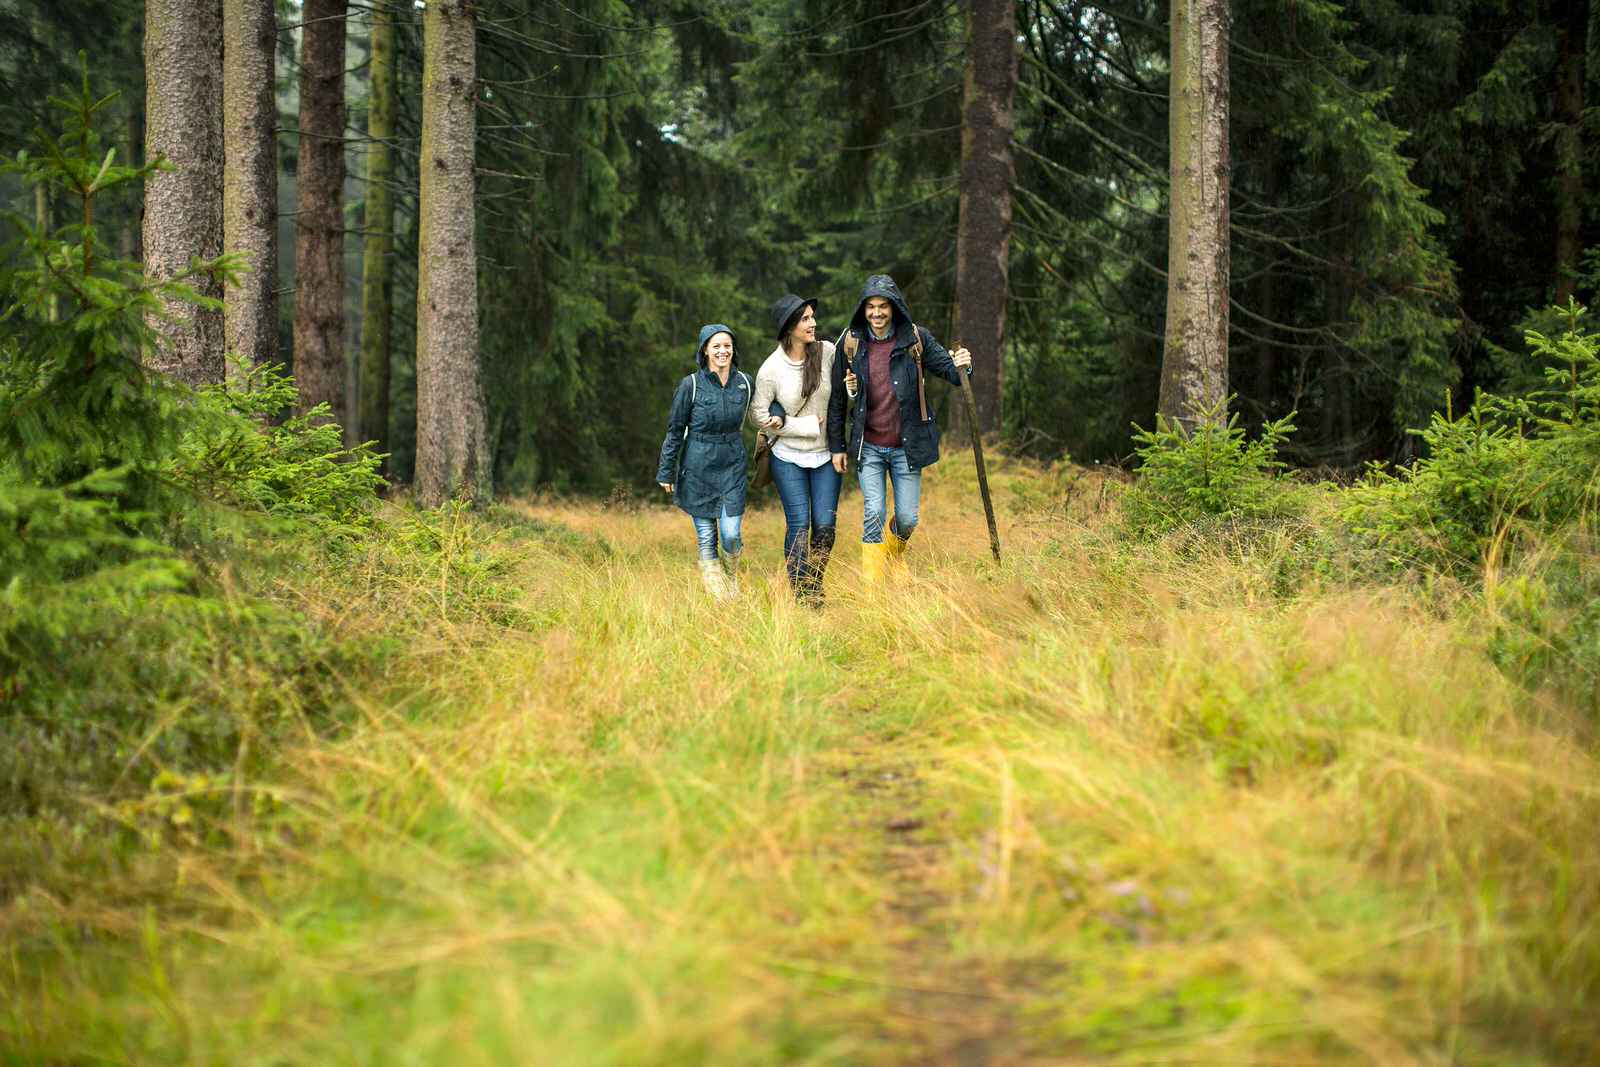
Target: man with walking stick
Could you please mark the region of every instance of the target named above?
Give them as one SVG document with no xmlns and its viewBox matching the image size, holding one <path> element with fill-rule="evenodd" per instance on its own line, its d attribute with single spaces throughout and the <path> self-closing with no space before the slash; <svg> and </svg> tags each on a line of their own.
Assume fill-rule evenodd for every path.
<svg viewBox="0 0 1600 1067">
<path fill-rule="evenodd" d="M 921 470 L 939 459 L 939 432 L 927 404 L 924 375 L 930 372 L 958 386 L 971 371 L 971 355 L 964 347 L 948 353 L 928 330 L 914 324 L 898 286 L 890 276 L 881 274 L 868 277 L 859 303 L 837 345 L 844 358 L 833 360 L 833 388 L 828 411 L 828 440 L 833 466 L 842 474 L 854 459 L 863 496 L 862 575 L 868 587 L 880 586 L 889 567 L 903 567 L 907 543 L 918 521 Z M 886 529 L 885 471 L 893 487 L 894 516 L 891 528 Z M 846 409 L 851 414 L 846 435 Z"/>
</svg>

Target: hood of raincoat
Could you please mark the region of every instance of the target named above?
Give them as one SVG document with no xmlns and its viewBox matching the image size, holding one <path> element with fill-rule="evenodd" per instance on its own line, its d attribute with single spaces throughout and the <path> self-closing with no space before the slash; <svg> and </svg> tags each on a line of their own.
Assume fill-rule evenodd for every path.
<svg viewBox="0 0 1600 1067">
<path fill-rule="evenodd" d="M 731 364 L 733 368 L 738 368 L 738 357 L 737 338 L 730 326 L 719 323 L 705 324 L 700 330 L 695 355 L 696 366 L 702 369 L 707 369 L 707 363 L 705 353 L 706 344 L 715 333 L 724 332 L 728 333 L 733 343 L 733 353 Z"/>
<path fill-rule="evenodd" d="M 885 273 L 868 276 L 864 285 L 860 299 L 849 323 L 865 340 L 872 336 L 864 314 L 865 303 L 872 297 L 880 297 L 888 300 L 893 308 L 892 328 L 897 337 L 907 337 L 913 321 L 903 296 L 893 278 Z"/>
</svg>

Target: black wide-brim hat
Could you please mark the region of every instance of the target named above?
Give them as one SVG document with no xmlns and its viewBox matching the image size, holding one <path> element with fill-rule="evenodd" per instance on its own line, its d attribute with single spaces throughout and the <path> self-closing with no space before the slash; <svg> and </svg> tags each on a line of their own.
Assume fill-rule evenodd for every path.
<svg viewBox="0 0 1600 1067">
<path fill-rule="evenodd" d="M 771 305 L 771 312 L 776 329 L 776 337 L 781 340 L 808 305 L 815 310 L 817 306 L 817 298 L 803 298 L 791 293 L 780 297 Z"/>
</svg>

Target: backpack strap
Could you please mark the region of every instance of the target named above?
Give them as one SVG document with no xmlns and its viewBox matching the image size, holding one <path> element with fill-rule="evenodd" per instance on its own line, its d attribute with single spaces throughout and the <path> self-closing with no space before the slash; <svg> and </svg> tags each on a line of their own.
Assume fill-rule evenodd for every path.
<svg viewBox="0 0 1600 1067">
<path fill-rule="evenodd" d="M 923 343 L 920 330 L 913 321 L 912 326 L 914 342 L 910 349 L 910 354 L 916 366 L 918 395 L 920 415 L 923 422 L 928 422 L 928 413 L 925 392 L 925 381 L 923 371 Z"/>
<path fill-rule="evenodd" d="M 842 339 L 842 346 L 847 363 L 847 368 L 853 369 L 853 362 L 858 349 L 859 339 L 853 329 L 847 328 Z"/>
</svg>

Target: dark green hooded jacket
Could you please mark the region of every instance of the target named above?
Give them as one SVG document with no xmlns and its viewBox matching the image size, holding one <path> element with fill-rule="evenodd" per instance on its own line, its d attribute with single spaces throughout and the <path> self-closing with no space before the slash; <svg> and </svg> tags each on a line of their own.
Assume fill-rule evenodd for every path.
<svg viewBox="0 0 1600 1067">
<path fill-rule="evenodd" d="M 923 372 L 959 386 L 961 373 L 947 352 L 928 331 L 914 325 L 901 292 L 891 276 L 881 274 L 868 277 L 858 305 L 838 343 L 841 357 L 834 360 L 828 418 L 828 437 L 830 452 L 848 454 L 852 460 L 859 463 L 865 431 L 867 390 L 881 388 L 885 383 L 869 382 L 867 346 L 872 336 L 864 316 L 864 305 L 871 296 L 887 299 L 893 308 L 891 327 L 896 339 L 889 366 L 890 383 L 900 405 L 901 446 L 913 471 L 936 463 L 939 457 L 939 432 L 930 408 L 928 420 L 922 420 L 919 408 L 916 369 L 910 353 L 916 331 L 923 341 Z M 860 383 L 856 399 L 849 399 L 844 383 L 846 361 L 843 357 L 846 334 L 855 333 L 859 341 L 853 367 Z M 848 439 L 846 433 L 847 407 L 849 411 Z"/>
<path fill-rule="evenodd" d="M 705 345 L 714 334 L 724 331 L 734 338 L 731 328 L 721 323 L 702 326 L 694 359 L 698 369 L 680 382 L 671 406 L 666 434 L 661 448 L 656 481 L 674 485 L 674 503 L 693 517 L 715 519 L 724 512 L 739 516 L 744 511 L 746 482 L 746 454 L 740 431 L 752 393 L 750 379 L 738 369 L 736 337 L 732 365 L 726 386 L 706 368 Z"/>
</svg>

